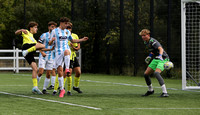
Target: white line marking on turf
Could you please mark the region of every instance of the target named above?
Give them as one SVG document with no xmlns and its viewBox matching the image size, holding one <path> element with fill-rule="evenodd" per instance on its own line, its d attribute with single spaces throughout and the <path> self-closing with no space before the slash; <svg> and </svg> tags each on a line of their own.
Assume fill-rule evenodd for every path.
<svg viewBox="0 0 200 115">
<path fill-rule="evenodd" d="M 102 83 L 112 84 L 119 85 L 131 86 L 140 87 L 146 87 L 148 86 L 138 85 L 132 84 L 120 83 L 106 82 L 102 81 L 98 81 L 86 80 L 80 80 L 83 81 L 89 82 Z M 200 92 L 200 91 L 192 90 L 181 90 L 183 91 L 187 91 L 196 92 Z M 182 89 L 170 88 L 166 88 L 169 90 L 180 90 Z M 162 88 L 160 87 L 153 87 L 156 88 Z"/>
<path fill-rule="evenodd" d="M 122 110 L 123 109 L 123 110 L 127 109 L 140 110 L 189 110 L 194 109 L 192 110 L 196 109 L 196 110 L 200 109 L 200 108 L 118 108 L 114 108 L 114 110 Z"/>
<path fill-rule="evenodd" d="M 103 109 L 89 106 L 81 105 L 70 103 L 64 102 L 53 100 L 52 100 L 41 98 L 34 97 L 23 95 L 14 94 L 5 92 L 0 92 L 2 94 L 10 95 L 15 96 L 28 98 L 33 99 L 45 101 L 49 102 L 53 102 L 67 105 L 75 106 L 85 108 L 96 110 L 101 110 Z"/>
</svg>

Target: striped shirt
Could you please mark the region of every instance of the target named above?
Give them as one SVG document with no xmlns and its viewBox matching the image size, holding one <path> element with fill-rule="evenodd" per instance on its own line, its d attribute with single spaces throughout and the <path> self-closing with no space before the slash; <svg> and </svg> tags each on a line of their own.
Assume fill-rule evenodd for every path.
<svg viewBox="0 0 200 115">
<path fill-rule="evenodd" d="M 39 42 L 43 44 L 44 44 L 46 49 L 50 49 L 54 46 L 53 45 L 49 45 L 50 38 L 50 34 L 51 33 L 48 32 L 44 33 L 41 35 L 39 40 L 37 41 Z M 44 57 L 42 55 L 40 52 L 39 57 L 39 58 L 43 58 L 42 57 L 44 58 L 42 59 L 48 60 L 51 60 L 55 58 L 55 56 L 54 51 L 44 51 L 45 54 L 46 52 L 46 56 Z"/>
<path fill-rule="evenodd" d="M 70 48 L 68 44 L 68 40 L 72 40 L 71 33 L 69 30 L 65 29 L 63 30 L 58 27 L 59 28 L 55 28 L 57 29 L 52 30 L 51 35 L 51 40 L 54 36 L 56 38 L 54 42 L 55 46 L 55 55 L 60 55 L 61 53 L 62 52 L 63 52 L 67 49 L 71 50 L 70 49 Z"/>
</svg>

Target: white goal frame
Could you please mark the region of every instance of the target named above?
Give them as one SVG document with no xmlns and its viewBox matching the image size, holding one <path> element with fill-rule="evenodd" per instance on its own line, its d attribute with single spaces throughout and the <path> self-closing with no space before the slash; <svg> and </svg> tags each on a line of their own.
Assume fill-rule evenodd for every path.
<svg viewBox="0 0 200 115">
<path fill-rule="evenodd" d="M 181 39 L 182 43 L 181 42 L 182 46 L 182 88 L 183 90 L 192 89 L 200 89 L 200 82 L 199 84 L 200 78 L 200 74 L 198 75 L 198 73 L 200 70 L 194 70 L 196 73 L 195 72 L 195 77 L 196 75 L 197 72 L 198 80 L 196 79 L 194 79 L 193 74 L 190 74 L 190 72 L 187 72 L 188 68 L 186 68 L 188 61 L 186 64 L 187 59 L 186 58 L 187 54 L 186 53 L 186 47 L 187 43 L 186 38 L 186 25 L 187 27 L 186 22 L 186 4 L 192 2 L 190 3 L 196 2 L 194 3 L 199 3 L 200 5 L 200 0 L 181 0 L 181 27 L 182 25 L 181 29 L 181 33 L 182 35 Z M 189 48 L 194 46 L 189 46 L 190 44 L 188 43 Z M 199 34 L 197 35 L 200 35 L 200 30 L 199 29 Z M 198 50 L 198 51 L 200 55 L 200 50 Z M 189 83 L 189 82 L 194 82 L 190 84 Z M 200 40 L 200 36 L 199 37 L 199 42 Z M 194 61 L 193 63 L 195 63 Z M 193 72 L 192 70 L 191 72 Z M 200 22 L 199 23 L 200 25 Z M 199 45 L 200 47 L 200 44 Z M 191 64 L 192 66 L 192 63 Z"/>
</svg>

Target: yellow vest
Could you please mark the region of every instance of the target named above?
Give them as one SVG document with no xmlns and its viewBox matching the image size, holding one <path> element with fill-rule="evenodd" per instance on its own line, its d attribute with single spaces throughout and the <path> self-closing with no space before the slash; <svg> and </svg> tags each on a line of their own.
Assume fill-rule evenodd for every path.
<svg viewBox="0 0 200 115">
<path fill-rule="evenodd" d="M 26 34 L 22 32 L 22 35 L 21 35 L 23 38 L 23 45 L 27 43 L 30 44 L 34 44 L 38 42 L 34 39 L 32 32 L 31 34 L 28 30 L 25 30 L 29 33 Z"/>
<path fill-rule="evenodd" d="M 74 60 L 74 59 L 76 56 L 76 51 L 71 47 L 70 48 L 71 51 L 70 60 Z M 71 35 L 73 39 L 79 39 L 78 35 L 73 33 Z M 76 47 L 78 46 L 78 43 L 73 43 L 73 46 Z M 68 43 L 69 46 L 71 46 L 70 44 L 71 42 L 70 40 Z"/>
</svg>

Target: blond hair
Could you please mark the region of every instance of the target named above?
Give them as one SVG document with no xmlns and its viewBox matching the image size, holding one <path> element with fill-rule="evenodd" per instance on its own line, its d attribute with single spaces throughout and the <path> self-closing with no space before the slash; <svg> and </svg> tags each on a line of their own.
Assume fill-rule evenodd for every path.
<svg viewBox="0 0 200 115">
<path fill-rule="evenodd" d="M 145 35 L 150 34 L 150 30 L 146 29 L 142 29 L 144 30 L 141 30 L 141 32 L 139 32 L 140 37 L 141 35 Z"/>
</svg>

